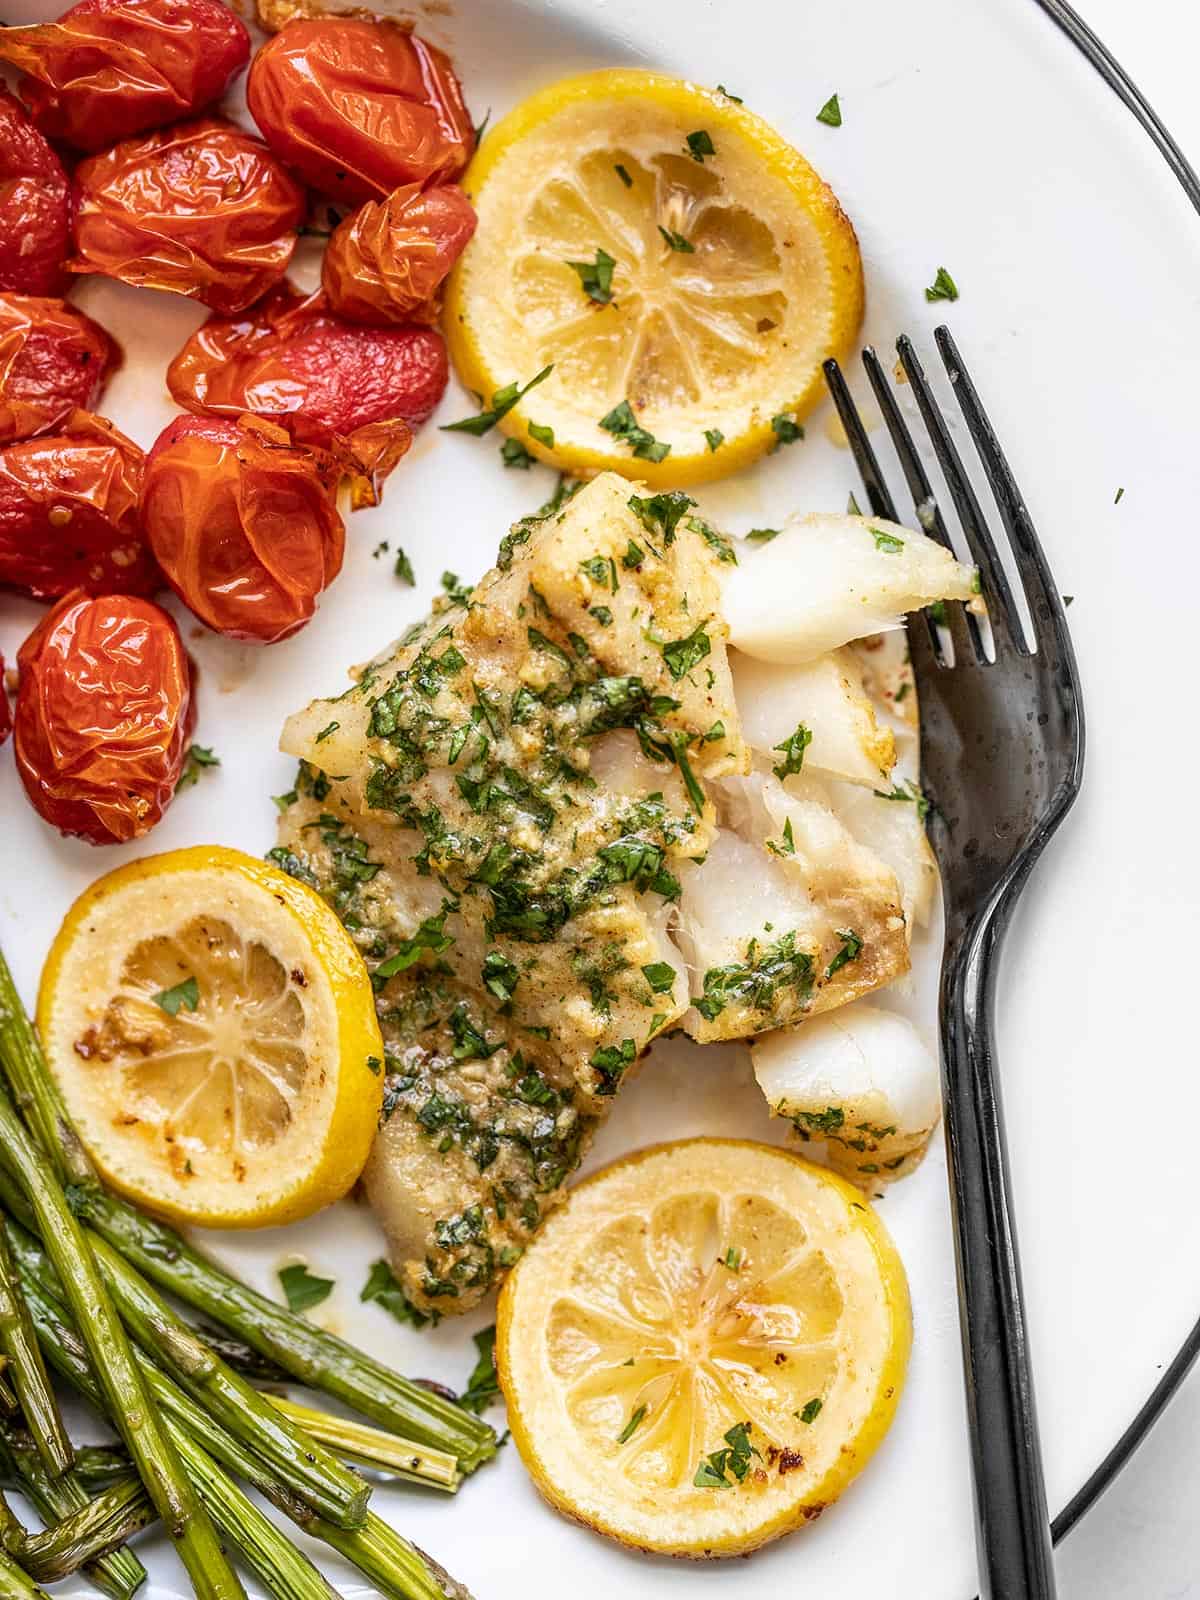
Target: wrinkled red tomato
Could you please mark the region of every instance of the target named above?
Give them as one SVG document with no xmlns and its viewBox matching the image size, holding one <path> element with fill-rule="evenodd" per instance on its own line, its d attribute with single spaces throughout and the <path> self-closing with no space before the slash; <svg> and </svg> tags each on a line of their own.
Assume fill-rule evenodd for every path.
<svg viewBox="0 0 1200 1600">
<path fill-rule="evenodd" d="M 11 733 L 12 727 L 11 709 L 5 684 L 4 656 L 0 655 L 0 746 L 6 741 Z"/>
<path fill-rule="evenodd" d="M 54 599 L 77 587 L 94 594 L 120 589 L 127 593 L 150 594 L 163 582 L 141 532 L 138 509 L 144 462 L 143 451 L 108 422 L 83 411 L 75 411 L 51 434 L 27 439 L 0 449 L 0 583 L 19 588 L 38 599 Z"/>
<path fill-rule="evenodd" d="M 96 151 L 134 134 L 192 115 L 218 99 L 249 59 L 250 41 L 246 28 L 221 0 L 82 0 L 54 23 L 0 30 L 0 56 L 26 74 L 17 87 L 36 125 L 51 139 L 64 141 L 82 150 Z"/>
<path fill-rule="evenodd" d="M 340 469 L 327 454 L 295 444 L 286 430 L 261 418 L 208 418 L 180 416 L 164 430 L 148 455 L 142 497 L 142 519 L 148 540 L 170 584 L 186 605 L 208 626 L 225 635 L 264 644 L 280 641 L 304 625 L 314 614 L 318 596 L 339 573 L 344 553 L 344 526 L 334 500 Z"/>
<path fill-rule="evenodd" d="M 229 315 L 249 305 L 282 277 L 290 261 L 305 208 L 304 193 L 262 142 L 217 119 L 204 119 L 129 140 L 83 162 L 76 172 L 75 258 L 68 264 L 73 272 L 106 274 L 129 283 L 184 294 Z"/>
<path fill-rule="evenodd" d="M 70 250 L 71 191 L 62 163 L 39 132 L 31 124 L 19 104 L 0 83 L 0 290 L 40 296 L 59 294 L 70 281 L 63 267 Z"/>
<path fill-rule="evenodd" d="M 403 185 L 446 182 L 461 175 L 474 148 L 475 136 L 459 83 L 445 54 L 390 21 L 358 17 L 331 17 L 293 20 L 256 53 L 247 82 L 248 108 L 270 146 L 313 187 L 339 199 L 354 201 L 378 198 Z"/>
<path fill-rule="evenodd" d="M 0 293 L 0 446 L 51 428 L 77 408 L 92 409 L 97 403 L 108 376 L 120 357 L 117 347 L 103 328 L 76 308 L 59 299 Z"/>
<path fill-rule="evenodd" d="M 366 329 L 331 316 L 320 294 L 304 297 L 285 284 L 240 319 L 211 319 L 187 341 L 167 370 L 168 388 L 179 405 L 198 413 L 234 415 L 244 412 L 288 418 L 292 433 L 335 450 L 356 476 L 355 504 L 375 504 L 379 487 L 411 443 L 410 425 L 424 420 L 440 399 L 448 379 L 448 363 L 442 335 L 430 328 Z"/>
<path fill-rule="evenodd" d="M 475 231 L 477 217 L 465 194 L 455 185 L 441 185 L 422 191 L 415 184 L 396 190 L 383 202 L 369 202 L 337 227 L 324 254 L 321 282 L 333 311 L 351 320 L 369 324 L 433 320 L 433 298 Z"/>
<path fill-rule="evenodd" d="M 151 601 L 122 594 L 91 597 L 76 592 L 62 598 L 23 644 L 18 655 L 20 673 L 14 722 L 14 749 L 18 770 L 30 802 L 43 818 L 62 832 L 99 844 L 122 842 L 144 835 L 161 818 L 178 781 L 195 719 L 188 658 L 172 617 Z"/>
</svg>

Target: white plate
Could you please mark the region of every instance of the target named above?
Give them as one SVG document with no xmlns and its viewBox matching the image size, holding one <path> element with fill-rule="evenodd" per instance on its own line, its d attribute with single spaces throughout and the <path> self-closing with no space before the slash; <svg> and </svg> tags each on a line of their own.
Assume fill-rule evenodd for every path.
<svg viewBox="0 0 1200 1600">
<path fill-rule="evenodd" d="M 819 7 L 774 0 L 464 0 L 459 11 L 425 0 L 418 26 L 454 53 L 477 116 L 579 68 L 631 61 L 726 85 L 798 143 L 837 190 L 862 239 L 868 286 L 868 337 L 885 350 L 903 329 L 923 348 L 944 313 L 980 385 L 1066 593 L 1085 686 L 1091 748 L 1085 792 L 1034 881 L 1013 929 L 1002 984 L 1000 1039 L 1050 1499 L 1058 1509 L 1092 1471 L 1144 1399 L 1200 1307 L 1200 1261 L 1178 1242 L 1192 1210 L 1200 1089 L 1191 1024 L 1191 960 L 1200 940 L 1193 739 L 1171 692 L 1189 673 L 1200 550 L 1194 531 L 1194 353 L 1200 344 L 1200 253 L 1194 219 L 1167 169 L 1106 87 L 1029 0 L 867 0 Z M 837 1600 L 871 1594 L 962 1600 L 975 1593 L 968 1473 L 943 1163 L 939 1150 L 882 1205 L 912 1277 L 917 1343 L 897 1424 L 865 1477 L 819 1524 L 753 1559 L 708 1570 L 630 1556 L 548 1512 L 509 1447 L 453 1500 L 379 1491 L 375 1504 L 485 1600 L 514 1600 L 567 1573 L 576 1594 L 691 1597 L 718 1584 L 727 1600 L 747 1600 L 765 1580 Z M 274 749 L 282 718 L 419 615 L 446 565 L 473 576 L 487 564 L 507 523 L 542 499 L 549 475 L 501 470 L 494 439 L 447 438 L 428 427 L 389 487 L 384 508 L 354 517 L 345 571 L 308 630 L 268 652 L 188 636 L 202 665 L 200 735 L 223 763 L 177 803 L 141 852 L 215 839 L 261 853 L 273 840 L 271 793 L 288 788 L 292 768 Z M 287 1256 L 300 1253 L 339 1285 L 317 1317 L 408 1371 L 462 1383 L 472 1363 L 471 1320 L 416 1335 L 356 1298 L 379 1243 L 367 1214 L 345 1207 L 288 1233 L 220 1241 L 220 1254 L 266 1288 Z M 58 839 L 27 808 L 7 752 L 0 759 L 0 939 L 30 999 L 46 947 L 71 898 L 96 874 L 131 856 Z M 670 1045 L 617 1105 L 599 1154 L 695 1130 L 771 1134 L 738 1050 L 681 1058 Z M 170 414 L 162 368 L 202 314 L 184 301 L 91 280 L 77 298 L 122 340 L 128 357 L 104 404 L 120 425 L 147 447 Z M 807 441 L 701 500 L 736 529 L 774 521 L 790 509 L 843 508 L 853 466 L 815 418 Z M 10 660 L 41 608 L 0 596 L 0 645 Z M 150 1542 L 151 1600 L 186 1595 L 174 1558 Z M 421 584 L 413 594 L 371 552 L 383 537 L 409 550 Z M 941 264 L 958 280 L 960 302 L 928 307 L 921 293 Z M 9 0 L 9 22 L 51 14 L 38 0 Z M 838 90 L 844 127 L 822 127 L 814 114 Z M 328 1568 L 346 1597 L 370 1594 L 348 1571 Z M 438 420 L 470 408 L 453 388 Z"/>
</svg>

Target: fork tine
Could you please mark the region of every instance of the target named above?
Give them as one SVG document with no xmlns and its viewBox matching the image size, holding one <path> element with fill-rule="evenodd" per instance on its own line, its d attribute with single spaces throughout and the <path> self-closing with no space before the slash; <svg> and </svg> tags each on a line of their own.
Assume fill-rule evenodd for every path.
<svg viewBox="0 0 1200 1600">
<path fill-rule="evenodd" d="M 951 542 L 929 480 L 874 348 L 869 346 L 862 351 L 863 364 L 897 454 L 922 530 L 950 549 Z"/>
<path fill-rule="evenodd" d="M 949 378 L 986 473 L 1012 548 L 1034 621 L 1035 638 L 1043 649 L 1050 642 L 1046 635 L 1048 623 L 1060 648 L 1066 632 L 1065 612 L 1033 523 L 1009 466 L 948 328 L 944 325 L 935 330 L 935 339 Z"/>
<path fill-rule="evenodd" d="M 872 514 L 890 521 L 898 521 L 895 506 L 880 469 L 868 436 L 837 361 L 829 358 L 823 366 L 826 381 L 845 432 L 869 501 Z"/>
<path fill-rule="evenodd" d="M 990 601 L 989 618 L 998 647 L 1006 640 L 1022 653 L 1029 654 L 1014 596 L 980 507 L 911 341 L 906 335 L 897 340 L 897 348 L 935 452 L 952 495 L 972 557 L 979 568 L 984 598 Z"/>
</svg>

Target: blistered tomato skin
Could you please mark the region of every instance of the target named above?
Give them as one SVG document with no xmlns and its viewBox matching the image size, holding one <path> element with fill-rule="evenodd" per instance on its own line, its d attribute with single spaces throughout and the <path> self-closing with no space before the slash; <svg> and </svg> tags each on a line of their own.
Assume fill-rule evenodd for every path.
<svg viewBox="0 0 1200 1600">
<path fill-rule="evenodd" d="M 19 104 L 0 83 L 0 290 L 38 296 L 60 295 L 71 281 L 63 266 L 70 252 L 71 190 L 63 165 L 42 135 L 32 125 Z"/>
<path fill-rule="evenodd" d="M 355 505 L 375 504 L 381 484 L 411 443 L 411 426 L 425 420 L 440 399 L 448 379 L 448 361 L 441 333 L 429 328 L 365 328 L 332 316 L 321 294 L 304 297 L 285 284 L 239 319 L 211 319 L 189 339 L 167 369 L 168 388 L 176 402 L 192 412 L 232 416 L 245 411 L 289 419 L 289 429 L 336 451 L 356 478 Z"/>
<path fill-rule="evenodd" d="M 226 636 L 267 645 L 288 637 L 312 618 L 319 596 L 341 569 L 345 530 L 334 500 L 340 470 L 329 455 L 295 444 L 286 430 L 260 417 L 238 418 L 179 417 L 162 432 L 147 458 L 141 509 L 145 534 L 172 588 L 201 621 Z"/>
<path fill-rule="evenodd" d="M 192 732 L 194 710 L 189 663 L 177 627 L 168 614 L 151 601 L 122 594 L 91 597 L 74 592 L 58 602 L 24 643 L 18 655 L 19 680 L 14 721 L 14 749 L 17 767 L 28 798 L 43 819 L 62 832 L 99 845 L 130 841 L 147 833 L 161 817 L 175 790 Z"/>
<path fill-rule="evenodd" d="M 68 263 L 72 272 L 105 274 L 128 283 L 183 294 L 226 314 L 238 312 L 272 287 L 286 272 L 306 206 L 304 192 L 265 145 L 230 124 L 206 118 L 129 140 L 81 163 L 76 173 L 75 257 Z"/>
<path fill-rule="evenodd" d="M 117 589 L 130 594 L 150 594 L 162 586 L 162 579 L 142 533 L 138 511 L 144 461 L 143 451 L 105 420 L 77 410 L 51 433 L 19 441 L 0 450 L 0 585 L 17 588 L 39 600 L 54 599 L 78 587 L 93 595 Z"/>
<path fill-rule="evenodd" d="M 48 430 L 78 408 L 94 410 L 110 373 L 119 362 L 118 347 L 102 327 L 75 307 L 60 299 L 0 293 L 0 446 Z"/>
<path fill-rule="evenodd" d="M 188 117 L 217 100 L 249 60 L 250 40 L 245 26 L 221 0 L 82 0 L 54 23 L 0 30 L 0 57 L 27 73 L 17 88 L 36 125 L 48 138 L 94 152 L 140 132 Z"/>
<path fill-rule="evenodd" d="M 473 150 L 476 136 L 456 77 L 444 53 L 386 20 L 334 17 L 293 20 L 257 52 L 247 80 L 248 109 L 270 145 L 313 188 L 339 200 L 352 202 L 379 198 L 406 184 L 428 185 L 453 181 L 463 172 Z"/>
<path fill-rule="evenodd" d="M 372 324 L 433 320 L 435 295 L 475 231 L 477 218 L 469 201 L 458 185 L 440 185 L 423 191 L 412 185 L 396 190 L 382 202 L 368 202 L 336 228 L 323 257 L 322 284 L 332 310 L 351 321 Z"/>
</svg>

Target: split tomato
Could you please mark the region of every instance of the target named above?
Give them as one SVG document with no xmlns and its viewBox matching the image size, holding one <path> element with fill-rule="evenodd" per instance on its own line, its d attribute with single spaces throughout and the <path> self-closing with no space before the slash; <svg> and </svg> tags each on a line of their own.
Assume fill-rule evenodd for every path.
<svg viewBox="0 0 1200 1600">
<path fill-rule="evenodd" d="M 247 102 L 252 115 L 273 150 L 317 190 L 341 200 L 360 201 L 382 197 L 401 185 L 442 183 L 459 177 L 474 148 L 475 136 L 459 83 L 444 53 L 389 20 L 358 17 L 320 17 L 293 20 L 256 53 L 247 82 Z"/>
<path fill-rule="evenodd" d="M 305 194 L 265 145 L 226 122 L 206 118 L 129 140 L 84 161 L 77 170 L 76 257 L 69 263 L 72 272 L 104 274 L 134 284 L 183 294 L 227 314 L 243 309 L 276 283 L 287 270 L 305 208 Z"/>
<path fill-rule="evenodd" d="M 0 450 L 0 584 L 16 587 L 39 599 L 54 599 L 77 587 L 94 594 L 118 590 L 133 594 L 151 594 L 163 581 L 141 534 L 138 507 L 144 461 L 142 450 L 104 419 L 76 410 L 51 433 L 19 441 Z"/>
<path fill-rule="evenodd" d="M 62 832 L 99 844 L 124 842 L 144 835 L 162 816 L 181 773 L 194 721 L 190 666 L 178 629 L 169 615 L 151 601 L 119 593 L 93 597 L 75 591 L 59 600 L 21 647 L 14 729 L 16 766 L 29 799 L 42 818 Z"/>
<path fill-rule="evenodd" d="M 76 308 L 60 299 L 0 293 L 0 446 L 43 431 L 57 424 L 77 408 L 93 410 L 119 357 L 117 346 L 102 327 Z"/>
<path fill-rule="evenodd" d="M 26 74 L 17 87 L 36 125 L 50 138 L 93 152 L 146 130 L 188 117 L 217 100 L 250 57 L 250 38 L 244 25 L 221 0 L 82 0 L 54 23 L 0 30 L 0 56 Z"/>
<path fill-rule="evenodd" d="M 190 337 L 168 368 L 167 383 L 175 402 L 194 412 L 231 416 L 246 412 L 286 419 L 293 435 L 334 450 L 355 477 L 355 504 L 375 504 L 381 484 L 411 443 L 411 426 L 425 420 L 440 398 L 448 380 L 448 363 L 442 335 L 432 328 L 363 328 L 332 315 L 321 294 L 303 297 L 286 283 L 239 319 L 212 319 Z"/>
<path fill-rule="evenodd" d="M 70 281 L 63 266 L 70 251 L 71 191 L 62 163 L 16 101 L 0 83 L 0 290 L 38 296 L 59 295 Z"/>
<path fill-rule="evenodd" d="M 334 500 L 340 469 L 328 454 L 296 444 L 285 429 L 258 417 L 225 418 L 186 416 L 175 419 L 160 436 L 147 459 L 141 506 L 145 533 L 168 581 L 180 598 L 207 626 L 227 636 L 267 645 L 287 637 L 311 619 L 320 594 L 340 571 L 344 550 L 344 527 Z"/>
<path fill-rule="evenodd" d="M 367 203 L 337 227 L 324 254 L 321 282 L 333 311 L 353 321 L 371 324 L 430 320 L 435 313 L 434 296 L 475 231 L 476 217 L 469 200 L 457 185 L 439 185 L 423 191 L 413 184 L 395 191 L 383 201 Z"/>
</svg>

